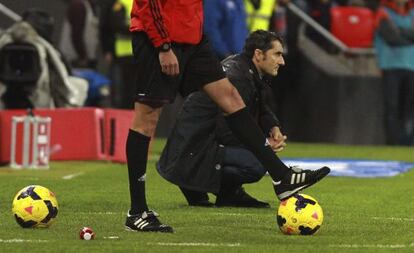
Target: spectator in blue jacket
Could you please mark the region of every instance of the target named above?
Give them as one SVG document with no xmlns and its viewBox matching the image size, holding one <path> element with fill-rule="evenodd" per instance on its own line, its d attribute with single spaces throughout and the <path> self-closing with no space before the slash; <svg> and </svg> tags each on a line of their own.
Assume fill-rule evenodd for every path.
<svg viewBox="0 0 414 253">
<path fill-rule="evenodd" d="M 214 50 L 221 60 L 232 54 L 240 53 L 243 47 L 244 42 L 248 35 L 248 31 L 246 21 L 246 15 L 243 0 L 209 0 L 204 2 L 204 16 L 205 14 L 204 30 L 209 39 Z"/>
<path fill-rule="evenodd" d="M 386 143 L 392 145 L 414 145 L 414 39 L 414 9 L 410 0 L 384 0 L 377 12 L 376 22 L 377 28 L 376 27 L 375 45 L 379 67 L 382 71 L 382 76 L 384 91 L 384 100 Z"/>
</svg>

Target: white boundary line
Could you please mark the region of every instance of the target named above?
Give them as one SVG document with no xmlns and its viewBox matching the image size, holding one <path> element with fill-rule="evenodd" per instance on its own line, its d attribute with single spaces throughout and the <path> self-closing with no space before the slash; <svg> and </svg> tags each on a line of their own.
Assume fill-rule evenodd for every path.
<svg viewBox="0 0 414 253">
<path fill-rule="evenodd" d="M 333 244 L 329 245 L 329 247 L 338 248 L 387 248 L 391 249 L 404 248 L 414 248 L 414 242 L 410 244 Z"/>
<path fill-rule="evenodd" d="M 47 240 L 38 240 L 24 239 L 14 238 L 12 239 L 0 239 L 0 243 L 29 243 L 27 242 L 34 243 L 44 243 L 49 241 Z"/>
<path fill-rule="evenodd" d="M 121 237 L 117 236 L 105 236 L 102 238 L 107 239 L 118 239 Z"/>
<path fill-rule="evenodd" d="M 206 247 L 238 247 L 242 245 L 239 243 L 208 243 L 202 242 L 198 243 L 192 242 L 172 243 L 158 242 L 156 243 L 147 243 L 147 245 L 169 246 L 178 246 L 193 247 L 197 247 L 201 246 Z"/>
<path fill-rule="evenodd" d="M 254 215 L 256 214 L 250 213 L 230 213 L 222 212 L 224 213 L 218 212 L 215 212 L 211 213 L 206 213 L 206 215 L 210 214 L 211 215 L 230 216 L 247 216 Z M 80 214 L 105 215 L 110 215 L 125 214 L 125 212 L 109 212 L 111 211 L 103 212 L 96 212 L 90 211 L 92 212 L 76 212 Z"/>
<path fill-rule="evenodd" d="M 75 212 L 78 214 L 96 215 L 115 215 L 122 214 L 122 212 Z M 125 212 L 124 214 L 126 214 Z"/>
<path fill-rule="evenodd" d="M 243 216 L 248 217 L 253 216 L 258 214 L 256 213 L 236 213 L 220 212 L 215 212 L 211 213 L 207 213 L 211 215 L 228 216 Z M 268 213 L 266 214 L 260 214 L 261 217 L 273 216 L 273 213 Z"/>
<path fill-rule="evenodd" d="M 402 221 L 407 222 L 405 221 L 414 222 L 414 218 L 410 218 L 398 217 L 371 217 L 372 219 L 379 220 L 387 220 L 398 221 Z"/>
<path fill-rule="evenodd" d="M 69 180 L 82 175 L 85 173 L 83 172 L 78 172 L 80 173 L 76 173 L 63 176 L 62 179 L 67 180 Z"/>
<path fill-rule="evenodd" d="M 229 213 L 225 212 L 221 213 L 222 212 L 215 212 L 211 213 L 206 213 L 206 215 L 223 216 L 249 216 L 254 215 L 256 214 L 250 213 Z M 79 214 L 99 215 L 112 215 L 125 214 L 125 212 L 112 212 L 108 211 L 106 212 L 96 212 L 90 211 L 92 212 L 76 212 Z M 270 214 L 269 216 L 271 216 Z"/>
<path fill-rule="evenodd" d="M 254 214 L 248 213 L 232 213 L 222 212 L 224 213 L 219 212 L 210 213 L 213 215 L 232 216 L 249 216 Z"/>
</svg>

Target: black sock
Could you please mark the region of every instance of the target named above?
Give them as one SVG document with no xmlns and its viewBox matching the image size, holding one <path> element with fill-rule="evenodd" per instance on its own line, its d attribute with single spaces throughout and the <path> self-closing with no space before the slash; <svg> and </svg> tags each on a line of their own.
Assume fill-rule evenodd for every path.
<svg viewBox="0 0 414 253">
<path fill-rule="evenodd" d="M 254 153 L 257 158 L 267 170 L 274 181 L 280 181 L 283 177 L 290 169 L 277 157 L 275 153 L 270 146 L 265 145 L 266 141 L 267 141 L 263 133 L 251 116 L 248 112 L 246 107 L 229 115 L 225 117 L 228 125 L 237 138 L 252 152 Z"/>
<path fill-rule="evenodd" d="M 149 143 L 151 138 L 130 129 L 128 135 L 126 145 L 127 167 L 128 165 L 129 184 L 131 204 L 130 214 L 138 214 L 148 210 L 148 207 L 146 202 L 145 187 L 145 180 Z"/>
</svg>

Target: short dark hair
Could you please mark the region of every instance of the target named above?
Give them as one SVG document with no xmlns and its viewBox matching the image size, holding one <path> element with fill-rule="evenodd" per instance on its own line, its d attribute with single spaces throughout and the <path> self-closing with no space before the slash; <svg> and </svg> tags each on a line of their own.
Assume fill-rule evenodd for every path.
<svg viewBox="0 0 414 253">
<path fill-rule="evenodd" d="M 263 30 L 256 30 L 249 35 L 245 42 L 244 48 L 243 49 L 243 53 L 245 54 L 250 58 L 252 58 L 256 49 L 260 49 L 264 52 L 272 48 L 272 42 L 276 40 L 280 42 L 283 47 L 284 41 L 283 43 L 283 38 L 279 35 L 277 33 Z"/>
</svg>

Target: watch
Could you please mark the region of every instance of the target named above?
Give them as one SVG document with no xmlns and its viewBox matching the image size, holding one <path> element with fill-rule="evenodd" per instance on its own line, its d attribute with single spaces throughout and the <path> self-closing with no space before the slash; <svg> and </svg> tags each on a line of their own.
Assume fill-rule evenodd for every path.
<svg viewBox="0 0 414 253">
<path fill-rule="evenodd" d="M 171 48 L 171 43 L 163 43 L 159 48 L 158 46 L 158 50 L 161 52 L 166 52 L 170 50 Z"/>
</svg>

